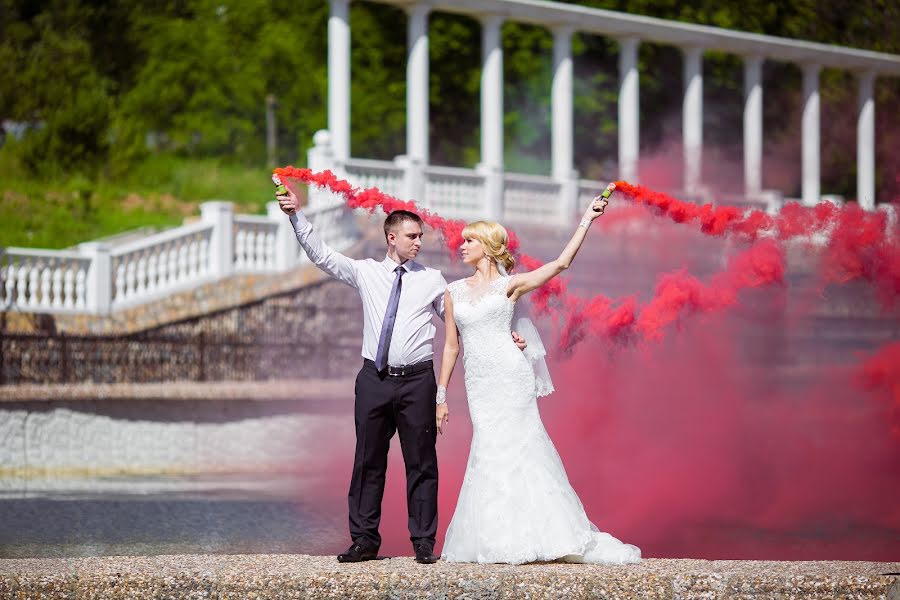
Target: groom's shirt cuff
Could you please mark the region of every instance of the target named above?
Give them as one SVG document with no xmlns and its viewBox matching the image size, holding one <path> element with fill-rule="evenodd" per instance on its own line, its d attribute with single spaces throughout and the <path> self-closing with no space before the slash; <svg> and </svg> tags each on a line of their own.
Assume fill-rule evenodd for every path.
<svg viewBox="0 0 900 600">
<path fill-rule="evenodd" d="M 304 234 L 308 232 L 312 225 L 302 212 L 299 211 L 290 216 L 290 222 L 291 222 L 296 235 Z"/>
<path fill-rule="evenodd" d="M 307 218 L 301 211 L 297 211 L 294 215 L 290 215 L 290 220 L 292 224 L 296 238 L 303 249 L 312 262 L 323 271 L 335 278 L 354 287 L 358 287 L 355 261 L 328 246 L 317 233 Z"/>
</svg>

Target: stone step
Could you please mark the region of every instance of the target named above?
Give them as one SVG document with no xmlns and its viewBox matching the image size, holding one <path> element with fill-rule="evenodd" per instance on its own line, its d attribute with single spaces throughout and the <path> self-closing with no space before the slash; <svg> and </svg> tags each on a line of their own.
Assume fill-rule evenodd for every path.
<svg viewBox="0 0 900 600">
<path fill-rule="evenodd" d="M 543 563 L 520 566 L 456 564 L 419 565 L 407 557 L 340 566 L 332 556 L 276 555 L 190 555 L 170 556 L 0 560 L 0 598 L 36 599 L 81 598 L 248 598 L 261 599 L 314 598 L 569 598 L 666 599 L 844 598 L 897 600 L 900 596 L 900 563 L 842 562 L 785 562 L 646 559 L 638 565 L 612 566 Z"/>
</svg>

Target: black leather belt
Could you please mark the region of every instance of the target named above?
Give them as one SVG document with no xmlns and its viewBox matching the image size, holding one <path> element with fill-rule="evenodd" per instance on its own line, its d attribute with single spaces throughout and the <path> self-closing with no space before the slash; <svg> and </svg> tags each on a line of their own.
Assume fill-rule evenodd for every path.
<svg viewBox="0 0 900 600">
<path fill-rule="evenodd" d="M 412 375 L 427 370 L 433 370 L 433 360 L 429 360 L 411 365 L 401 366 L 392 366 L 388 365 L 384 371 L 388 377 L 402 377 Z M 363 361 L 374 369 L 375 365 L 374 361 L 367 359 Z"/>
</svg>

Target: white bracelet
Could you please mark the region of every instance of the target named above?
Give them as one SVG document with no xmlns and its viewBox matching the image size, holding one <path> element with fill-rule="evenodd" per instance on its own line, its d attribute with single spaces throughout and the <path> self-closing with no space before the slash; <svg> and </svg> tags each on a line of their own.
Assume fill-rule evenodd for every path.
<svg viewBox="0 0 900 600">
<path fill-rule="evenodd" d="M 446 403 L 446 397 L 447 389 L 444 385 L 439 385 L 437 389 L 436 402 L 438 405 Z"/>
<path fill-rule="evenodd" d="M 586 218 L 582 218 L 580 222 L 579 227 L 583 227 L 583 228 L 587 229 L 590 227 L 591 221 Z"/>
</svg>

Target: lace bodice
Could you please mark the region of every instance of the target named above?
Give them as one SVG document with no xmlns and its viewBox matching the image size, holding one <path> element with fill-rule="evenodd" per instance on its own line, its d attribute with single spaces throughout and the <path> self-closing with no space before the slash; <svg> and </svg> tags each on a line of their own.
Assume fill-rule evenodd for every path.
<svg viewBox="0 0 900 600">
<path fill-rule="evenodd" d="M 448 287 L 453 301 L 455 321 L 460 332 L 466 352 L 474 352 L 496 350 L 500 347 L 513 345 L 510 334 L 515 303 L 506 296 L 509 276 L 501 276 L 490 282 L 478 287 L 471 287 L 465 278 L 452 282 Z"/>
</svg>

